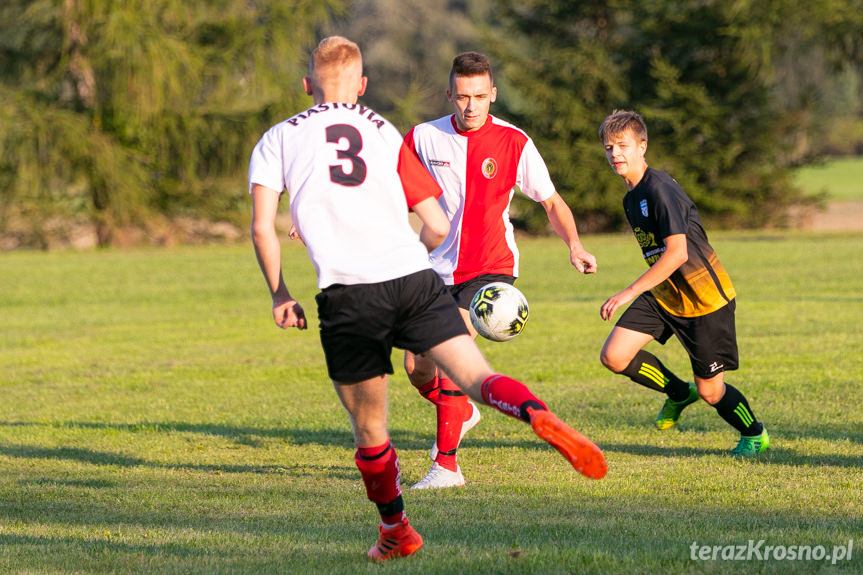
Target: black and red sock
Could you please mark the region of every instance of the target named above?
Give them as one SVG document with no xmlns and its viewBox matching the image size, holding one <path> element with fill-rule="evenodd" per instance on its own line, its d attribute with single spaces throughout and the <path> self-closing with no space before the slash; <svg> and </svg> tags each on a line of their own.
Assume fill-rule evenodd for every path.
<svg viewBox="0 0 863 575">
<path fill-rule="evenodd" d="M 388 438 L 385 444 L 373 447 L 358 447 L 355 456 L 355 462 L 361 474 L 363 482 L 366 488 L 368 499 L 377 505 L 382 521 L 385 525 L 393 525 L 401 522 L 406 519 L 400 484 L 400 472 L 397 454 Z"/>
<path fill-rule="evenodd" d="M 531 392 L 529 388 L 519 381 L 504 375 L 497 374 L 488 377 L 483 383 L 481 389 L 483 399 L 487 404 L 512 417 L 530 422 L 530 417 L 526 409 L 532 407 L 536 409 L 547 410 L 547 406 Z"/>
</svg>

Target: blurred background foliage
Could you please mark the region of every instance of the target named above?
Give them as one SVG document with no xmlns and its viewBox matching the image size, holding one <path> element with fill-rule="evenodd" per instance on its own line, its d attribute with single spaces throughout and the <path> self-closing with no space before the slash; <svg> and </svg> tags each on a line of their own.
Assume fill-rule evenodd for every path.
<svg viewBox="0 0 863 575">
<path fill-rule="evenodd" d="M 324 34 L 344 33 L 363 48 L 369 89 L 363 100 L 403 130 L 450 112 L 445 93 L 452 57 L 464 50 L 479 50 L 491 56 L 499 96 L 491 112 L 525 129 L 536 142 L 562 195 L 572 208 L 582 231 L 622 230 L 621 181 L 608 169 L 596 134 L 599 123 L 613 108 L 635 108 L 645 116 L 650 130 L 649 163 L 671 172 L 698 204 L 705 220 L 726 227 L 783 226 L 791 209 L 816 202 L 790 184 L 790 169 L 833 155 L 863 155 L 863 0 L 772 0 L 703 0 L 683 3 L 666 0 L 437 0 L 255 0 L 5 0 L 0 7 L 0 231 L 4 247 L 46 247 L 82 228 L 91 229 L 99 245 L 122 245 L 135 242 L 170 243 L 178 221 L 223 222 L 245 233 L 249 210 L 245 176 L 251 148 L 266 128 L 312 104 L 300 86 L 310 50 Z M 535 233 L 547 232 L 544 211 L 530 201 L 517 201 L 512 209 L 518 226 Z"/>
</svg>

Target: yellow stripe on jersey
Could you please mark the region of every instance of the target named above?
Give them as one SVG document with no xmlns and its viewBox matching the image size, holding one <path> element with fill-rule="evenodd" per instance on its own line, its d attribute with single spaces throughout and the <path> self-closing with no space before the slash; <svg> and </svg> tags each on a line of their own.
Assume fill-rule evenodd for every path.
<svg viewBox="0 0 863 575">
<path fill-rule="evenodd" d="M 736 296 L 736 292 L 728 274 L 714 252 L 708 258 L 707 265 L 702 265 L 696 268 L 688 262 L 684 265 L 668 279 L 651 290 L 659 303 L 671 314 L 680 317 L 699 317 L 720 309 Z"/>
</svg>

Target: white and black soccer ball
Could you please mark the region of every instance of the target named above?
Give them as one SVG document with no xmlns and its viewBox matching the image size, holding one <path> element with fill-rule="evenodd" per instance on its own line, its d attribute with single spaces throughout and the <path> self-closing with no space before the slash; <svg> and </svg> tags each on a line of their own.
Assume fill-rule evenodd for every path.
<svg viewBox="0 0 863 575">
<path fill-rule="evenodd" d="M 529 313 L 529 308 L 527 300 L 520 290 L 509 284 L 502 282 L 494 282 L 486 285 L 477 291 L 472 300 L 469 309 L 471 322 L 479 334 L 489 340 L 500 342 L 510 340 L 522 332 L 528 319 Z"/>
</svg>

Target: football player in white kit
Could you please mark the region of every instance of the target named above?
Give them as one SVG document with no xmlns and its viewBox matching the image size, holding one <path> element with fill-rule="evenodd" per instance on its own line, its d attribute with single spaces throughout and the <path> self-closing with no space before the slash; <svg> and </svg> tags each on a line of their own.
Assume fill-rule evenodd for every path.
<svg viewBox="0 0 863 575">
<path fill-rule="evenodd" d="M 453 60 L 447 96 L 455 113 L 414 127 L 405 137 L 406 143 L 442 187 L 443 193 L 439 200 L 451 224 L 447 239 L 429 255 L 433 267 L 448 285 L 458 304 L 465 323 L 474 339 L 477 334 L 469 319 L 469 305 L 475 292 L 488 283 L 499 281 L 513 284 L 519 273 L 519 256 L 509 215 L 510 202 L 516 190 L 544 206 L 553 229 L 568 247 L 571 263 L 579 272 L 590 274 L 596 272 L 596 259 L 581 244 L 572 213 L 555 188 L 547 168 L 534 143 L 522 130 L 488 113 L 497 96 L 488 57 L 476 52 L 464 52 Z M 435 404 L 437 416 L 436 442 L 429 453 L 433 462 L 429 473 L 411 488 L 417 489 L 464 486 L 464 478 L 455 454 L 461 439 L 480 419 L 479 411 L 444 371 L 440 372 L 428 357 L 416 357 L 408 350 L 405 355 L 405 368 L 412 383 L 425 398 Z"/>
<path fill-rule="evenodd" d="M 450 224 L 436 201 L 440 188 L 404 144 L 398 131 L 382 117 L 356 102 L 366 85 L 359 48 L 345 37 L 326 37 L 312 53 L 309 76 L 303 79 L 306 92 L 313 96 L 314 106 L 267 130 L 250 155 L 249 186 L 253 204 L 252 237 L 257 259 L 271 294 L 273 319 L 280 328 L 307 329 L 304 308 L 290 295 L 282 274 L 280 241 L 274 223 L 281 196 L 286 191 L 296 232 L 304 242 L 317 273 L 320 292 L 316 297 L 321 339 L 329 375 L 351 421 L 356 448 L 355 459 L 369 499 L 376 504 L 381 518 L 378 540 L 368 553 L 370 560 L 379 561 L 412 554 L 423 545 L 422 538 L 408 522 L 401 493 L 399 463 L 387 430 L 387 382 L 394 369 L 390 361 L 392 346 L 430 355 L 472 399 L 530 423 L 536 434 L 561 452 L 581 474 L 600 479 L 607 469 L 603 454 L 594 444 L 559 420 L 526 386 L 511 378 L 493 372 L 469 335 L 455 303 L 439 276 L 430 267 L 427 254 L 445 239 Z M 418 237 L 409 224 L 408 211 L 412 210 L 423 224 Z"/>
</svg>

